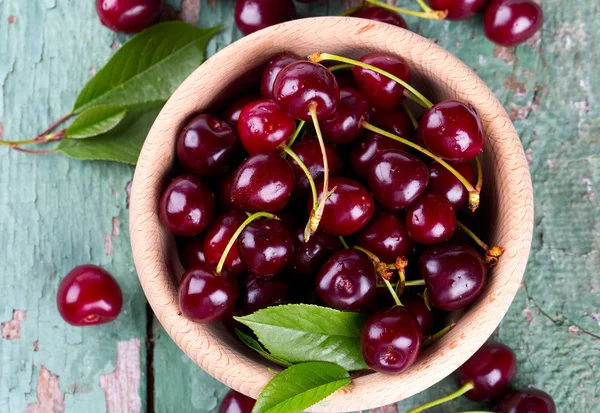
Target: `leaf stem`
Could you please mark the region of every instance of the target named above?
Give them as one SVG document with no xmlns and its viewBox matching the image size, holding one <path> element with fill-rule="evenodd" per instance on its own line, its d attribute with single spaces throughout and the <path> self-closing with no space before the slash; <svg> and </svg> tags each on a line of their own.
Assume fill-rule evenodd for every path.
<svg viewBox="0 0 600 413">
<path fill-rule="evenodd" d="M 439 331 L 435 333 L 423 341 L 423 347 L 427 347 L 432 345 L 443 337 L 448 333 L 455 327 L 456 323 L 452 321 L 450 324 Z"/>
<path fill-rule="evenodd" d="M 344 249 L 348 249 L 350 248 L 346 241 L 345 241 L 344 237 L 340 236 L 338 237 L 340 241 L 340 242 Z"/>
<path fill-rule="evenodd" d="M 282 144 L 284 145 L 280 145 L 280 148 L 295 161 L 305 174 L 308 180 L 311 190 L 313 198 L 313 211 L 316 211 L 318 208 L 318 200 L 317 202 L 318 197 L 317 192 L 316 185 L 312 176 L 309 170 L 305 164 L 296 153 L 287 146 L 288 145 Z"/>
<path fill-rule="evenodd" d="M 51 124 L 47 129 L 40 133 L 37 137 L 40 137 L 48 134 L 54 130 L 54 129 L 74 115 L 74 111 L 70 111 L 70 112 L 60 118 Z"/>
<path fill-rule="evenodd" d="M 58 131 L 53 133 L 34 137 L 36 138 L 31 139 L 18 141 L 8 141 L 0 140 L 0 145 L 9 146 L 15 150 L 18 146 L 36 144 L 41 144 L 60 140 L 65 137 L 65 128 Z"/>
<path fill-rule="evenodd" d="M 411 122 L 414 129 L 416 130 L 418 127 L 419 126 L 417 121 L 412 111 L 405 100 L 404 102 L 403 100 L 402 104 Z"/>
<path fill-rule="evenodd" d="M 429 402 L 407 412 L 408 413 L 417 413 L 427 409 L 447 402 L 455 399 L 463 395 L 474 388 L 473 382 L 469 381 L 459 389 L 457 391 L 439 399 Z"/>
<path fill-rule="evenodd" d="M 370 3 L 389 10 L 399 13 L 427 19 L 438 20 L 442 20 L 446 18 L 448 11 L 446 10 L 439 10 L 419 11 L 415 11 L 394 6 L 388 4 L 377 0 L 364 0 L 365 2 Z M 421 4 L 421 2 L 418 3 Z"/>
</svg>

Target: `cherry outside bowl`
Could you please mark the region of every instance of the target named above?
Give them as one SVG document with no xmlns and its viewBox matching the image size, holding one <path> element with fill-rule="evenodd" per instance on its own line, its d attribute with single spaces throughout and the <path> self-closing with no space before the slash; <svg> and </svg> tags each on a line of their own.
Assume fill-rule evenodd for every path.
<svg viewBox="0 0 600 413">
<path fill-rule="evenodd" d="M 318 50 L 357 58 L 368 52 L 389 52 L 403 57 L 412 68 L 414 83 L 430 100 L 459 99 L 473 105 L 480 115 L 486 132 L 485 150 L 483 157 L 485 184 L 482 194 L 484 207 L 489 215 L 490 244 L 503 246 L 507 250 L 491 274 L 485 293 L 466 312 L 452 331 L 433 346 L 427 349 L 410 369 L 398 375 L 371 374 L 354 379 L 352 383 L 310 409 L 315 412 L 344 412 L 371 409 L 405 399 L 437 383 L 458 368 L 486 341 L 503 318 L 519 287 L 526 265 L 532 237 L 533 221 L 533 196 L 528 166 L 520 141 L 506 112 L 487 86 L 461 61 L 434 43 L 414 33 L 383 23 L 347 17 L 320 17 L 293 21 L 267 28 L 237 41 L 210 58 L 187 78 L 162 109 L 145 142 L 136 168 L 131 194 L 130 225 L 133 254 L 139 278 L 148 300 L 163 327 L 182 350 L 196 363 L 214 377 L 233 389 L 255 398 L 272 376 L 268 369 L 274 367 L 231 337 L 221 326 L 193 323 L 180 314 L 174 279 L 183 272 L 174 239 L 159 221 L 158 206 L 161 193 L 169 180 L 176 157 L 176 138 L 186 119 L 223 103 L 223 96 L 232 95 L 233 85 L 247 72 L 267 62 L 271 56 L 286 51 L 306 56 Z"/>
</svg>

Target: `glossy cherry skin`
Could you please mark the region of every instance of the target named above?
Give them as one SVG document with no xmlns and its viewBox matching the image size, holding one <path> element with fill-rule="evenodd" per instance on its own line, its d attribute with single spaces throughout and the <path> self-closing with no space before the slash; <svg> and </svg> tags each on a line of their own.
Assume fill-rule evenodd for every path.
<svg viewBox="0 0 600 413">
<path fill-rule="evenodd" d="M 279 146 L 287 142 L 292 136 L 296 127 L 296 122 L 292 117 L 280 109 L 278 105 L 272 100 L 258 100 L 245 106 L 240 115 L 237 126 L 241 142 L 245 149 L 250 155 L 273 152 L 277 151 Z"/>
<path fill-rule="evenodd" d="M 116 32 L 127 33 L 135 33 L 143 30 L 158 22 L 164 5 L 164 0 L 96 0 L 96 10 L 102 24 L 108 28 Z"/>
<path fill-rule="evenodd" d="M 455 371 L 454 375 L 457 385 L 460 387 L 471 381 L 475 387 L 464 395 L 472 400 L 479 402 L 487 402 L 495 399 L 503 393 L 510 385 L 517 371 L 517 362 L 515 354 L 508 346 L 498 343 L 486 343 L 466 362 Z"/>
<path fill-rule="evenodd" d="M 370 7 L 363 9 L 354 16 L 356 17 L 363 18 L 390 24 L 406 29 L 407 25 L 405 21 L 398 13 L 385 9 L 381 7 Z"/>
<path fill-rule="evenodd" d="M 314 276 L 319 270 L 328 258 L 335 252 L 340 249 L 340 242 L 338 237 L 320 230 L 316 231 L 310 238 L 308 242 L 305 242 L 304 233 L 304 227 L 299 227 L 295 233 L 295 244 L 294 253 L 289 266 L 290 272 L 298 276 L 305 277 Z"/>
<path fill-rule="evenodd" d="M 372 162 L 375 157 L 384 151 L 391 150 L 406 151 L 406 145 L 397 141 L 369 131 L 367 131 L 363 137 L 355 144 L 350 154 L 350 164 L 353 170 L 359 177 L 364 178 L 368 177 Z"/>
<path fill-rule="evenodd" d="M 231 188 L 232 201 L 245 211 L 256 212 L 263 211 L 275 213 L 279 211 L 285 207 L 291 196 L 295 180 L 293 169 L 288 162 L 276 153 L 254 155 L 246 159 L 237 169 Z"/>
<path fill-rule="evenodd" d="M 368 318 L 362 329 L 361 336 L 361 349 L 364 360 L 371 369 L 383 373 L 398 373 L 410 367 L 418 357 L 422 342 L 421 328 L 416 318 L 407 308 L 400 306 L 395 306 L 388 309 L 379 311 Z"/>
<path fill-rule="evenodd" d="M 280 221 L 272 219 L 254 221 L 243 230 L 238 239 L 238 247 L 242 261 L 250 272 L 260 277 L 268 278 L 277 275 L 283 271 L 293 256 L 294 240 L 290 232 L 284 224 Z"/>
<path fill-rule="evenodd" d="M 393 80 L 374 71 L 357 66 L 355 66 L 352 70 L 356 82 L 360 89 L 367 97 L 374 106 L 390 109 L 397 107 L 403 101 L 405 88 Z M 379 52 L 375 52 L 363 56 L 359 61 L 376 67 L 394 75 L 408 83 L 410 82 L 411 76 L 410 68 L 404 59 L 388 53 Z"/>
<path fill-rule="evenodd" d="M 403 305 L 415 316 L 421 327 L 422 335 L 427 336 L 433 333 L 435 328 L 435 313 L 427 307 L 423 298 L 416 294 L 408 292 L 404 292 L 401 299 Z"/>
<path fill-rule="evenodd" d="M 339 88 L 335 76 L 322 65 L 308 61 L 297 61 L 286 66 L 281 70 L 274 83 L 273 92 L 277 104 L 286 112 L 295 118 L 311 122 L 310 106 L 314 106 L 318 120 L 329 119 L 335 113 L 340 97 Z"/>
<path fill-rule="evenodd" d="M 362 134 L 364 130 L 361 124 L 362 121 L 369 122 L 370 118 L 371 104 L 363 94 L 357 90 L 349 88 L 342 88 L 340 91 L 340 99 L 335 112 L 331 117 L 320 122 L 321 129 L 324 138 L 331 142 L 339 144 L 349 143 L 359 138 Z"/>
<path fill-rule="evenodd" d="M 281 71 L 285 67 L 293 62 L 301 60 L 301 57 L 291 52 L 284 52 L 273 57 L 266 65 L 261 78 L 260 85 L 260 93 L 263 99 L 274 99 L 273 90 L 274 83 L 277 76 Z"/>
<path fill-rule="evenodd" d="M 320 222 L 320 228 L 334 235 L 341 236 L 346 236 L 355 233 L 364 227 L 370 220 L 374 212 L 374 200 L 368 191 L 360 183 L 348 178 L 336 177 L 329 180 L 329 188 L 336 188 L 332 195 L 327 199 L 322 218 Z M 317 195 L 320 199 L 322 191 L 322 183 L 317 182 Z M 312 197 L 310 197 L 307 207 L 308 212 L 312 209 Z"/>
<path fill-rule="evenodd" d="M 484 9 L 491 0 L 428 0 L 431 7 L 435 10 L 448 10 L 447 20 L 461 20 L 468 19 L 474 16 L 478 13 L 484 10 Z"/>
<path fill-rule="evenodd" d="M 430 247 L 423 252 L 419 258 L 419 271 L 426 283 L 431 304 L 436 308 L 447 311 L 457 310 L 466 307 L 477 299 L 484 290 L 487 280 L 488 268 L 479 254 L 473 249 L 463 245 L 443 244 Z"/>
<path fill-rule="evenodd" d="M 338 70 L 334 72 L 336 79 L 339 88 L 348 88 L 359 89 L 355 81 L 351 70 L 344 69 L 342 70 Z"/>
<path fill-rule="evenodd" d="M 484 135 L 482 122 L 474 107 L 456 100 L 447 100 L 436 104 L 423 115 L 419 123 L 420 136 L 429 150 L 444 159 L 456 162 L 466 162 L 472 160 L 478 154 L 483 151 L 484 141 Z"/>
<path fill-rule="evenodd" d="M 219 179 L 218 190 L 218 203 L 220 207 L 224 210 L 236 209 L 240 209 L 238 205 L 233 202 L 231 192 L 232 186 L 236 171 L 231 171 Z"/>
<path fill-rule="evenodd" d="M 206 261 L 210 263 L 218 263 L 221 258 L 228 243 L 236 231 L 247 218 L 247 216 L 244 212 L 237 210 L 230 210 L 217 217 L 212 225 L 206 230 L 204 245 L 204 253 Z M 237 243 L 234 243 L 225 260 L 225 268 L 235 276 L 240 275 L 245 269 L 241 259 Z"/>
<path fill-rule="evenodd" d="M 544 392 L 536 389 L 521 389 L 511 391 L 501 398 L 498 406 L 494 410 L 503 413 L 556 413 L 556 406 L 551 396 Z"/>
<path fill-rule="evenodd" d="M 429 173 L 429 183 L 428 187 L 445 195 L 452 205 L 455 211 L 459 211 L 468 207 L 468 201 L 469 193 L 463 184 L 450 172 L 442 165 L 434 161 L 428 165 Z M 468 163 L 463 163 L 447 162 L 474 186 L 477 178 L 474 168 Z"/>
<path fill-rule="evenodd" d="M 254 407 L 256 400 L 242 394 L 234 390 L 230 390 L 225 396 L 221 403 L 219 407 L 218 413 L 251 413 Z"/>
<path fill-rule="evenodd" d="M 61 282 L 58 288 L 56 300 L 58 310 L 62 318 L 68 323 L 75 326 L 81 326 L 102 324 L 110 322 L 117 318 L 121 310 L 123 302 L 122 294 L 119 284 L 106 270 L 94 265 L 81 265 L 70 271 Z"/>
<path fill-rule="evenodd" d="M 251 274 L 249 274 L 245 281 L 242 299 L 243 305 L 243 314 L 250 314 L 261 309 L 273 306 L 288 304 L 290 301 L 288 284 L 284 281 L 278 278 L 272 279 L 267 279 Z"/>
<path fill-rule="evenodd" d="M 243 34 L 247 35 L 264 28 L 291 20 L 295 17 L 296 11 L 292 0 L 238 0 L 235 5 L 234 13 L 235 21 L 237 26 Z"/>
<path fill-rule="evenodd" d="M 333 308 L 344 311 L 358 311 L 374 298 L 376 289 L 376 272 L 372 262 L 364 252 L 353 249 L 343 249 L 330 257 L 322 267 L 317 276 L 315 289 L 319 298 L 327 305 Z"/>
<path fill-rule="evenodd" d="M 541 27 L 543 23 L 543 12 L 541 7 L 532 0 L 495 0 L 487 7 L 484 17 L 484 32 L 487 38 L 497 44 L 508 47 L 517 45 L 526 41 L 534 35 Z"/>
<path fill-rule="evenodd" d="M 173 234 L 179 236 L 194 236 L 199 234 L 205 230 L 210 224 L 214 218 L 216 201 L 213 193 L 207 185 L 198 177 L 191 175 L 183 175 L 176 178 L 168 185 L 161 198 L 159 206 L 160 219 L 164 226 Z"/>
<path fill-rule="evenodd" d="M 204 253 L 204 243 L 205 239 L 204 235 L 200 235 L 190 239 L 186 241 L 181 251 L 180 256 L 181 262 L 184 268 L 188 269 L 207 263 L 206 257 Z"/>
<path fill-rule="evenodd" d="M 380 208 L 376 208 L 375 214 L 369 222 L 357 235 L 356 244 L 368 250 L 373 253 L 381 260 L 387 263 L 394 263 L 398 257 L 407 255 L 412 251 L 413 243 L 406 230 L 405 226 L 404 217 L 397 213 L 390 212 Z"/>
<path fill-rule="evenodd" d="M 224 111 L 222 115 L 223 119 L 231 124 L 237 131 L 237 125 L 241 112 L 246 105 L 252 102 L 259 100 L 260 96 L 255 95 L 251 94 L 252 95 L 246 95 L 239 98 L 232 102 Z"/>
<path fill-rule="evenodd" d="M 407 207 L 414 203 L 425 190 L 427 186 L 429 178 L 429 172 L 425 164 L 415 156 L 402 151 L 392 150 L 388 150 L 377 155 L 371 163 L 370 170 L 368 177 L 369 185 L 376 200 L 389 210 L 396 211 Z"/>
<path fill-rule="evenodd" d="M 411 238 L 417 243 L 427 245 L 435 244 L 447 241 L 451 239 L 456 229 L 456 215 L 449 200 L 443 194 L 428 189 L 416 202 L 407 209 L 406 216 L 406 228 Z"/>
<path fill-rule="evenodd" d="M 184 273 L 179 288 L 179 300 L 181 311 L 185 317 L 195 322 L 206 323 L 219 319 L 229 311 L 235 304 L 237 297 L 237 286 L 232 280 L 232 276 L 226 270 L 222 271 L 220 276 L 216 276 L 216 264 L 204 264 L 204 265 L 196 267 Z"/>
<path fill-rule="evenodd" d="M 411 119 L 403 107 L 398 107 L 390 109 L 386 109 L 375 106 L 373 106 L 371 114 L 371 123 L 389 132 L 409 140 L 414 131 Z"/>
</svg>

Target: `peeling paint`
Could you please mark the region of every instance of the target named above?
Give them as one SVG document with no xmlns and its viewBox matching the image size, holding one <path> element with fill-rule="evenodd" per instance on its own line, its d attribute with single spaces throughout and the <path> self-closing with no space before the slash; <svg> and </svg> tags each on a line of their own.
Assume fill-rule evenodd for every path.
<svg viewBox="0 0 600 413">
<path fill-rule="evenodd" d="M 91 66 L 89 69 L 89 72 L 90 76 L 94 76 L 96 74 L 97 70 L 95 66 Z"/>
<path fill-rule="evenodd" d="M 3 140 L 4 136 L 4 126 L 1 122 L 0 124 L 0 140 Z"/>
<path fill-rule="evenodd" d="M 112 230 L 110 234 L 105 234 L 104 243 L 105 255 L 110 256 L 113 250 L 113 240 L 119 236 L 120 232 L 120 227 L 119 229 L 120 222 L 118 217 L 112 217 Z"/>
<path fill-rule="evenodd" d="M 39 341 L 37 340 L 36 339 L 33 343 L 33 348 L 34 352 L 40 351 L 39 350 Z"/>
<path fill-rule="evenodd" d="M 44 366 L 42 365 L 39 373 L 37 385 L 37 403 L 28 404 L 26 408 L 26 413 L 61 413 L 65 412 L 65 395 L 61 390 L 59 384 L 59 377 L 51 372 Z"/>
<path fill-rule="evenodd" d="M 8 17 L 8 20 L 9 24 L 14 24 L 16 21 L 16 17 L 12 15 Z"/>
<path fill-rule="evenodd" d="M 530 308 L 528 307 L 526 307 L 523 311 L 527 319 L 528 323 L 531 323 L 533 320 L 533 316 Z"/>
<path fill-rule="evenodd" d="M 140 413 L 141 409 L 141 399 L 139 394 L 140 378 L 140 339 L 135 338 L 127 341 L 122 341 L 117 343 L 117 353 L 116 366 L 114 372 L 110 374 L 105 374 L 100 376 L 100 387 L 105 391 L 107 413 L 119 413 L 123 412 L 134 413 Z"/>
<path fill-rule="evenodd" d="M 5 322 L 1 323 L 1 335 L 3 339 L 12 340 L 20 338 L 21 333 L 21 329 L 20 324 L 27 319 L 27 313 L 22 310 L 14 309 L 12 315 L 12 320 Z"/>
<path fill-rule="evenodd" d="M 370 413 L 398 413 L 398 408 L 396 404 L 392 404 L 385 406 L 374 409 L 371 409 Z"/>
<path fill-rule="evenodd" d="M 200 0 L 182 0 L 181 5 L 181 10 L 179 14 L 179 19 L 189 24 L 195 25 L 198 23 L 200 10 L 201 5 Z"/>
<path fill-rule="evenodd" d="M 131 189 L 132 185 L 132 181 L 129 181 L 126 185 L 125 189 L 126 193 L 126 208 L 129 209 L 130 201 Z"/>
<path fill-rule="evenodd" d="M 568 329 L 569 333 L 572 334 L 576 334 L 580 332 L 580 328 L 574 325 L 571 325 Z"/>
<path fill-rule="evenodd" d="M 511 64 L 517 62 L 517 58 L 515 56 L 514 52 L 514 48 L 509 48 L 496 45 L 494 51 L 494 57 L 504 61 L 505 62 Z"/>
<path fill-rule="evenodd" d="M 504 85 L 505 89 L 508 89 L 514 91 L 516 96 L 522 96 L 526 94 L 527 90 L 525 81 L 521 82 L 518 82 L 515 75 L 513 74 L 512 74 L 505 80 Z"/>
<path fill-rule="evenodd" d="M 116 35 L 111 45 L 111 48 L 114 50 L 118 50 L 123 45 L 117 40 Z"/>
</svg>

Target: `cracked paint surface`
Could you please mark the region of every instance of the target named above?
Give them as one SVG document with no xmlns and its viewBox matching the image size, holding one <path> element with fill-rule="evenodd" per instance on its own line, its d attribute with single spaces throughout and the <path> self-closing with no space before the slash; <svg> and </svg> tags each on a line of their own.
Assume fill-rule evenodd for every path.
<svg viewBox="0 0 600 413">
<path fill-rule="evenodd" d="M 1 338 L 8 340 L 14 340 L 20 338 L 21 334 L 21 323 L 27 319 L 27 313 L 22 310 L 13 310 L 12 315 L 12 320 L 4 322 L 0 324 L 1 332 Z"/>
</svg>

